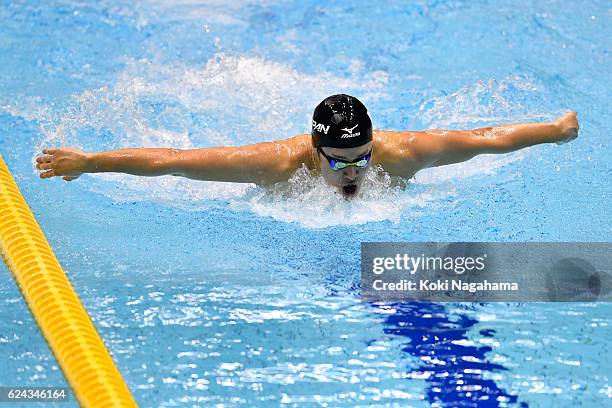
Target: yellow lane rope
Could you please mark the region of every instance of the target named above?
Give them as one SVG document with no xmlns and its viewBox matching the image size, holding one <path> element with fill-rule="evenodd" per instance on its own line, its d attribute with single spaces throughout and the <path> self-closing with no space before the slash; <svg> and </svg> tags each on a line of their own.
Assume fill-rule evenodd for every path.
<svg viewBox="0 0 612 408">
<path fill-rule="evenodd" d="M 81 406 L 86 407 L 138 407 L 85 309 L 59 263 L 27 204 L 21 194 L 3 159 L 0 154 L 0 250 L 6 263 L 11 271 L 31 311 Z"/>
</svg>

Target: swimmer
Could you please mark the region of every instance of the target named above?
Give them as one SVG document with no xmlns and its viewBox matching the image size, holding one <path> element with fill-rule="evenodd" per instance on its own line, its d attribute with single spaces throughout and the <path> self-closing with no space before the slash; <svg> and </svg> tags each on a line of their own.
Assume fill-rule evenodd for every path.
<svg viewBox="0 0 612 408">
<path fill-rule="evenodd" d="M 85 173 L 115 172 L 143 176 L 175 175 L 197 180 L 249 183 L 268 185 L 287 180 L 303 165 L 316 175 L 320 176 L 346 198 L 354 197 L 361 189 L 366 173 L 371 166 L 380 165 L 390 176 L 410 179 L 421 169 L 466 161 L 480 154 L 500 154 L 543 143 L 565 143 L 577 137 L 579 128 L 575 112 L 570 112 L 551 122 L 535 123 L 518 123 L 467 130 L 442 130 L 408 131 L 374 130 L 366 107 L 355 97 L 344 94 L 328 96 L 314 110 L 310 134 L 301 134 L 287 139 L 236 147 L 215 147 L 183 150 L 168 148 L 133 148 L 102 152 L 87 152 L 67 147 L 45 149 L 42 156 L 35 158 L 41 178 L 61 177 L 70 182 Z"/>
</svg>

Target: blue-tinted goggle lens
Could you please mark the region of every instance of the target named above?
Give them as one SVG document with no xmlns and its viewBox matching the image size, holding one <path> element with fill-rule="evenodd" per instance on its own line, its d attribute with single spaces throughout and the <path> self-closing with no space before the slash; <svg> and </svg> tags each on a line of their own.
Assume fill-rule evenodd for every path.
<svg viewBox="0 0 612 408">
<path fill-rule="evenodd" d="M 323 152 L 322 149 L 318 149 L 321 153 L 329 162 L 331 169 L 335 171 L 341 170 L 350 166 L 354 166 L 362 168 L 367 166 L 371 157 L 372 152 L 371 150 L 366 154 L 353 162 L 348 162 L 344 161 L 334 158 L 330 157 Z"/>
</svg>

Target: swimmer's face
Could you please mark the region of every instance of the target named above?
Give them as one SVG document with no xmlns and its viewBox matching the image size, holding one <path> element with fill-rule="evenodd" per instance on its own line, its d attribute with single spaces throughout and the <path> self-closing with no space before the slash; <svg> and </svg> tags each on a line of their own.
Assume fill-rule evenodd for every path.
<svg viewBox="0 0 612 408">
<path fill-rule="evenodd" d="M 330 162 L 325 156 L 347 162 L 354 162 L 358 160 L 368 153 L 372 148 L 372 142 L 363 145 L 351 148 L 343 148 L 321 147 L 324 155 L 317 151 L 321 166 L 321 173 L 326 182 L 332 186 L 337 188 L 338 192 L 347 198 L 355 196 L 362 186 L 367 171 L 371 164 L 371 158 L 366 167 L 349 166 L 343 169 L 337 170 L 333 170 L 330 166 Z"/>
</svg>

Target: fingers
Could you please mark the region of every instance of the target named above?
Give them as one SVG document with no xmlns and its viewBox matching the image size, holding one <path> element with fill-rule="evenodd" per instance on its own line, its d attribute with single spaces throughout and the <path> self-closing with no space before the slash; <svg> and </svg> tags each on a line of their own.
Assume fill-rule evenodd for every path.
<svg viewBox="0 0 612 408">
<path fill-rule="evenodd" d="M 52 155 L 57 152 L 57 149 L 43 149 L 42 152 L 43 154 L 47 154 L 47 156 L 40 156 L 36 158 L 36 163 L 37 161 L 36 168 L 38 170 L 47 170 L 40 173 L 39 176 L 42 179 L 50 178 L 56 175 L 52 169 L 53 165 L 52 163 L 53 157 Z"/>
<path fill-rule="evenodd" d="M 569 111 L 559 116 L 559 119 L 564 118 L 568 118 L 573 117 L 575 118 L 577 114 L 576 111 Z"/>
<path fill-rule="evenodd" d="M 52 170 L 50 170 L 39 174 L 40 178 L 44 179 L 56 176 L 59 176 Z M 79 176 L 63 176 L 62 179 L 68 182 L 68 181 L 72 181 L 79 178 Z"/>
<path fill-rule="evenodd" d="M 41 170 L 48 170 L 52 169 L 52 164 L 53 156 L 50 156 L 56 152 L 57 152 L 57 149 L 45 149 L 41 151 L 49 156 L 40 156 L 36 158 L 37 166 L 36 164 L 36 169 Z M 41 173 L 40 176 L 42 178 L 46 178 L 51 177 L 54 175 L 52 171 L 51 172 Z"/>
<path fill-rule="evenodd" d="M 36 169 L 41 170 L 47 170 L 52 169 L 53 164 L 51 163 L 39 163 L 36 165 Z"/>
<path fill-rule="evenodd" d="M 52 161 L 53 157 L 54 156 L 40 156 L 36 158 L 36 162 L 39 163 L 47 163 Z"/>
<path fill-rule="evenodd" d="M 561 132 L 561 136 L 562 140 L 555 142 L 560 145 L 570 142 L 578 137 L 579 129 L 580 127 L 577 118 L 577 113 L 574 111 L 569 111 L 559 118 L 556 122 L 559 127 Z"/>
<path fill-rule="evenodd" d="M 570 126 L 577 132 L 579 129 L 579 124 L 577 119 L 577 115 L 575 111 L 572 111 L 567 114 L 571 121 L 571 125 Z"/>
<path fill-rule="evenodd" d="M 561 125 L 563 129 L 568 128 L 574 128 L 578 129 L 579 127 L 578 121 L 577 118 L 577 113 L 574 111 L 570 111 L 557 118 L 555 122 Z"/>
<path fill-rule="evenodd" d="M 574 111 L 570 113 L 574 114 L 573 115 L 574 121 L 575 119 L 576 129 L 579 130 L 579 123 L 577 117 L 577 113 Z"/>
</svg>

